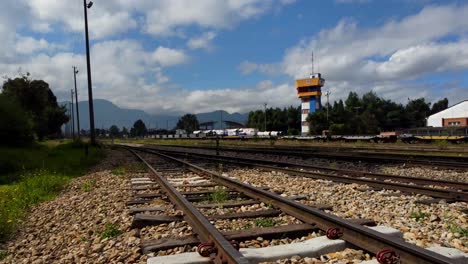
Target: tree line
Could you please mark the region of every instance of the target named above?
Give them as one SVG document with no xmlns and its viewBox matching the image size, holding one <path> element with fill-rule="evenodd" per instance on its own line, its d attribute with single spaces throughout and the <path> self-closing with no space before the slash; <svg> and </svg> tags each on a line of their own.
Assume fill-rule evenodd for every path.
<svg viewBox="0 0 468 264">
<path fill-rule="evenodd" d="M 360 96 L 354 92 L 350 92 L 345 100 L 339 100 L 328 106 L 328 115 L 327 113 L 327 104 L 320 110 L 310 114 L 307 119 L 309 124 L 310 134 L 314 135 L 321 134 L 323 130 L 329 130 L 333 134 L 375 134 L 385 131 L 393 131 L 397 129 L 405 128 L 424 127 L 428 116 L 448 108 L 448 99 L 446 98 L 438 101 L 431 106 L 431 102 L 426 102 L 424 98 L 409 99 L 406 105 L 388 100 L 378 96 L 372 91 Z M 266 128 L 265 125 L 265 111 L 259 110 L 249 112 L 249 116 L 247 126 L 259 129 L 261 131 L 280 131 L 292 135 L 299 134 L 301 129 L 301 107 L 291 106 L 283 109 L 277 108 L 270 108 L 266 109 Z"/>
<path fill-rule="evenodd" d="M 7 78 L 3 83 L 0 95 L 0 145 L 10 145 L 17 146 L 30 144 L 36 140 L 42 140 L 46 138 L 55 138 L 61 136 L 61 126 L 69 120 L 65 106 L 59 106 L 56 97 L 50 88 L 48 83 L 42 80 L 34 80 L 30 78 L 30 73 L 13 78 Z"/>
<path fill-rule="evenodd" d="M 175 128 L 170 130 L 166 129 L 159 129 L 149 130 L 143 120 L 139 119 L 136 121 L 130 129 L 130 131 L 124 126 L 121 131 L 118 126 L 114 125 L 111 126 L 108 131 L 96 129 L 96 136 L 106 136 L 106 134 L 110 134 L 108 135 L 115 138 L 118 137 L 143 137 L 149 135 L 160 135 L 175 134 L 175 129 L 180 129 L 184 131 L 189 134 L 194 131 L 199 129 L 199 123 L 196 115 L 192 114 L 186 114 L 178 120 Z"/>
</svg>

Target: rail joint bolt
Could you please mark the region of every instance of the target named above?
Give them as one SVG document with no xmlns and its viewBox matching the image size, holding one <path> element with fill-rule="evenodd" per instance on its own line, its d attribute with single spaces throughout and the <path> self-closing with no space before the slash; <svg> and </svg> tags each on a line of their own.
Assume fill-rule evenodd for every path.
<svg viewBox="0 0 468 264">
<path fill-rule="evenodd" d="M 216 254 L 217 252 L 217 250 L 213 243 L 202 243 L 198 245 L 197 250 L 197 251 L 201 256 L 205 257 L 209 257 L 213 254 Z"/>
<path fill-rule="evenodd" d="M 338 228 L 330 227 L 332 228 L 328 228 L 326 232 L 326 237 L 329 239 L 338 239 L 343 236 L 343 232 Z"/>
<path fill-rule="evenodd" d="M 379 251 L 376 256 L 378 262 L 382 264 L 396 264 L 400 263 L 400 259 L 396 252 L 391 249 L 383 249 Z"/>
</svg>

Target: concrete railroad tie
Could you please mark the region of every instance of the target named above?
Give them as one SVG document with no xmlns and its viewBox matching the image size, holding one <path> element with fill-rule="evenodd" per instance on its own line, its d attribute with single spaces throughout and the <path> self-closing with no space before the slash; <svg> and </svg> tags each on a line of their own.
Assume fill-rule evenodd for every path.
<svg viewBox="0 0 468 264">
<path fill-rule="evenodd" d="M 346 241 L 338 239 L 336 240 L 331 240 L 323 236 L 296 243 L 260 248 L 243 248 L 239 250 L 248 260 L 254 263 L 269 261 L 274 261 L 280 259 L 289 258 L 296 255 L 303 257 L 313 257 L 317 258 L 322 255 L 345 250 L 347 247 Z M 149 258 L 147 261 L 148 264 L 206 264 L 211 263 L 209 258 L 202 257 L 196 252 L 191 252 L 174 255 L 162 256 Z M 468 255 L 455 248 L 437 247 L 432 247 L 427 249 L 453 259 L 455 263 L 468 263 Z M 368 227 L 374 230 L 392 236 L 402 238 L 403 234 L 398 230 L 390 227 L 382 226 Z M 363 264 L 378 264 L 377 260 L 373 260 L 361 262 Z"/>
</svg>

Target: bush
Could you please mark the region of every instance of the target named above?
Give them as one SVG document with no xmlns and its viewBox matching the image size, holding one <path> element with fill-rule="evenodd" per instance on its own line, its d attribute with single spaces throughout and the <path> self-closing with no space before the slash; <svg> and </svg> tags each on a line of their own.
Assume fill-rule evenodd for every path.
<svg viewBox="0 0 468 264">
<path fill-rule="evenodd" d="M 28 114 L 21 108 L 20 104 L 13 99 L 0 94 L 0 128 L 1 126 L 0 135 L 0 145 L 21 146 L 28 145 L 32 143 L 34 139 L 33 134 L 33 129 L 32 120 Z"/>
</svg>

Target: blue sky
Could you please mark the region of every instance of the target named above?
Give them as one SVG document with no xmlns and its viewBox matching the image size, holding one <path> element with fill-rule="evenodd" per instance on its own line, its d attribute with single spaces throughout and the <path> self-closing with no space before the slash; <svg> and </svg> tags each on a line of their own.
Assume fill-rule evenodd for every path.
<svg viewBox="0 0 468 264">
<path fill-rule="evenodd" d="M 331 100 L 344 99 L 351 90 L 361 94 L 371 90 L 382 96 L 404 103 L 409 98 L 425 97 L 429 102 L 448 97 L 451 104 L 468 98 L 468 18 L 468 1 L 393 0 L 345 0 L 327 1 L 289 0 L 162 0 L 108 1 L 96 0 L 89 12 L 91 34 L 93 97 L 109 100 L 122 107 L 141 109 L 151 113 L 178 114 L 187 112 L 198 113 L 220 109 L 242 112 L 260 108 L 265 101 L 271 106 L 281 107 L 300 104 L 295 95 L 294 79 L 308 76 L 310 69 L 310 53 L 315 53 L 315 70 L 320 70 L 326 80 L 325 89 L 332 91 Z M 83 100 L 87 97 L 83 32 L 84 28 L 82 1 L 78 0 L 7 0 L 0 12 L 0 33 L 4 39 L 0 46 L 0 71 L 2 75 L 15 76 L 19 70 L 31 73 L 33 77 L 46 80 L 60 100 L 66 100 L 73 85 L 72 64 L 81 69 L 78 76 L 79 94 Z"/>
</svg>

